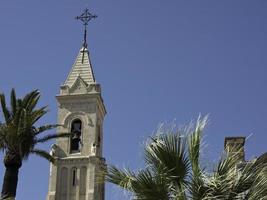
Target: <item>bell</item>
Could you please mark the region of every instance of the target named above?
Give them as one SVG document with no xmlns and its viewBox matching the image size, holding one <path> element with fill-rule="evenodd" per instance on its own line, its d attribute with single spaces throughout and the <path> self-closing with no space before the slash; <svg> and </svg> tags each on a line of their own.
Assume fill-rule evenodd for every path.
<svg viewBox="0 0 267 200">
<path fill-rule="evenodd" d="M 80 139 L 80 133 L 81 132 L 77 131 L 72 132 L 74 133 L 74 135 L 72 139 Z"/>
<path fill-rule="evenodd" d="M 79 137 L 75 134 L 72 139 L 78 139 Z"/>
</svg>

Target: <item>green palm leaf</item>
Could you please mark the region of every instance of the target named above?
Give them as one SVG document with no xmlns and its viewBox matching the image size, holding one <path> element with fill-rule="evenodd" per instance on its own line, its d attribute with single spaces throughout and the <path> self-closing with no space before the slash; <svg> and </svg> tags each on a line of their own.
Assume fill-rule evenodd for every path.
<svg viewBox="0 0 267 200">
<path fill-rule="evenodd" d="M 47 152 L 43 150 L 38 149 L 35 149 L 31 150 L 31 153 L 41 157 L 44 158 L 50 162 L 54 163 L 55 162 L 55 158 Z"/>
<path fill-rule="evenodd" d="M 106 176 L 106 180 L 117 185 L 118 185 L 123 188 L 130 191 L 134 191 L 132 189 L 132 181 L 136 179 L 135 174 L 129 170 L 120 170 L 114 166 L 109 166 L 108 168 L 108 172 Z"/>
<path fill-rule="evenodd" d="M 17 100 L 16 95 L 14 87 L 11 92 L 10 98 L 11 104 L 11 110 L 12 108 L 11 113 L 14 115 L 16 113 L 17 107 Z"/>
<path fill-rule="evenodd" d="M 35 143 L 43 143 L 48 141 L 52 139 L 65 137 L 69 137 L 73 135 L 72 133 L 59 133 L 57 134 L 50 134 L 45 136 L 41 138 L 36 139 Z"/>
<path fill-rule="evenodd" d="M 44 125 L 39 127 L 35 129 L 35 136 L 36 136 L 46 131 L 59 127 L 61 125 L 55 124 L 47 124 L 49 125 Z"/>
<path fill-rule="evenodd" d="M 4 118 L 7 123 L 10 121 L 11 116 L 10 112 L 7 107 L 6 105 L 6 101 L 5 96 L 4 94 L 0 94 L 0 99 L 1 107 L 3 112 Z"/>
</svg>

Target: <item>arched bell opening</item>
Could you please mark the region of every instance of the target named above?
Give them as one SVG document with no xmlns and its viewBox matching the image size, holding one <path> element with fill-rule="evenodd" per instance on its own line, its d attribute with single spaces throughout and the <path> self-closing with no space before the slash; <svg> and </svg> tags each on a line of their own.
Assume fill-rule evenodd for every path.
<svg viewBox="0 0 267 200">
<path fill-rule="evenodd" d="M 73 120 L 73 121 L 71 125 L 71 133 L 73 134 L 71 138 L 70 145 L 70 153 L 77 153 L 81 151 L 81 144 L 82 128 L 82 123 L 80 119 L 77 119 Z"/>
</svg>

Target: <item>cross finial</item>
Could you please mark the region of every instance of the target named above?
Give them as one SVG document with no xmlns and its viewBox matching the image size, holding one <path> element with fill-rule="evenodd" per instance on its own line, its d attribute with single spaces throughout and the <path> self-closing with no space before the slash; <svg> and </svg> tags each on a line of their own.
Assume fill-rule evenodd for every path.
<svg viewBox="0 0 267 200">
<path fill-rule="evenodd" d="M 87 28 L 88 22 L 92 19 L 96 18 L 97 16 L 90 13 L 88 9 L 86 8 L 83 13 L 79 16 L 76 17 L 77 20 L 81 20 L 83 22 L 84 28 L 84 36 L 83 47 L 86 48 L 87 48 L 87 42 L 86 38 L 87 36 Z"/>
</svg>

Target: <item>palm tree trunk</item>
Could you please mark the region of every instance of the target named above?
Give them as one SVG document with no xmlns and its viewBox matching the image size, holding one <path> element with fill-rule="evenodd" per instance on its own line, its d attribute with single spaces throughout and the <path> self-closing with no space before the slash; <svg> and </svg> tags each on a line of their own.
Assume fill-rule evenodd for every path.
<svg viewBox="0 0 267 200">
<path fill-rule="evenodd" d="M 1 199 L 5 199 L 14 198 L 16 197 L 16 193 L 18 180 L 19 167 L 20 169 L 22 162 L 20 156 L 14 155 L 10 155 L 10 153 L 7 153 L 5 157 L 4 162 L 6 168 L 3 182 L 1 195 Z"/>
<path fill-rule="evenodd" d="M 5 171 L 4 179 L 2 189 L 2 199 L 6 199 L 11 197 L 15 197 L 16 196 L 16 192 L 18 179 L 18 175 L 19 169 L 16 167 L 7 167 Z"/>
</svg>

